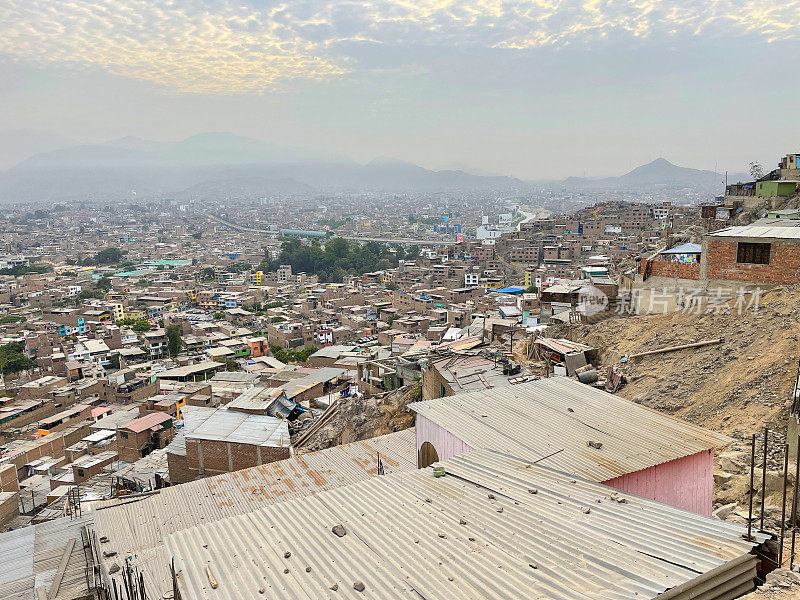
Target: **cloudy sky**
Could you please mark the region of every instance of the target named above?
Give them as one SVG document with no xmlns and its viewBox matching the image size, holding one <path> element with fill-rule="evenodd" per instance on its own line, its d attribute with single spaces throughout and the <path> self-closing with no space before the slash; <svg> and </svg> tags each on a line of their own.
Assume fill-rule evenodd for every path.
<svg viewBox="0 0 800 600">
<path fill-rule="evenodd" d="M 660 156 L 690 167 L 742 170 L 751 159 L 771 165 L 784 153 L 800 151 L 800 0 L 632 0 L 628 1 L 514 0 L 239 0 L 0 0 L 0 147 L 6 157 L 61 141 L 96 142 L 130 135 L 167 142 L 205 131 L 227 131 L 280 143 L 341 152 L 361 161 L 387 155 L 435 168 L 465 167 L 529 178 L 617 174 Z"/>
</svg>

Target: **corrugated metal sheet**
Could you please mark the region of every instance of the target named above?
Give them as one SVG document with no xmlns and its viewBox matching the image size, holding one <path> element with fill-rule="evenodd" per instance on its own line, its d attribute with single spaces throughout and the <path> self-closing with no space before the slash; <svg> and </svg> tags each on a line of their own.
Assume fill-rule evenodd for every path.
<svg viewBox="0 0 800 600">
<path fill-rule="evenodd" d="M 186 406 L 183 410 L 185 421 L 184 434 L 185 440 L 206 440 L 257 445 L 269 447 L 287 447 L 290 443 L 290 437 L 288 427 L 288 422 L 284 419 L 263 415 L 252 414 L 213 408 Z"/>
<path fill-rule="evenodd" d="M 499 387 L 476 393 L 463 393 L 452 396 L 410 404 L 411 408 L 473 448 L 480 449 L 493 449 L 528 458 L 539 459 L 552 454 L 542 464 L 600 482 L 709 449 L 730 444 L 730 438 L 675 419 L 600 390 L 563 377 L 552 378 L 510 386 Z M 602 443 L 600 450 L 589 446 L 589 441 Z"/>
<path fill-rule="evenodd" d="M 770 226 L 753 224 L 751 225 L 737 226 L 731 227 L 712 233 L 711 236 L 722 237 L 755 237 L 785 239 L 796 239 L 800 238 L 800 227 L 788 226 Z"/>
<path fill-rule="evenodd" d="M 654 597 L 715 569 L 724 570 L 729 561 L 741 561 L 754 573 L 755 557 L 747 556 L 753 546 L 741 538 L 744 528 L 622 493 L 625 504 L 612 499 L 609 488 L 494 452 L 476 451 L 443 462 L 448 475 L 436 479 L 429 469 L 375 478 L 346 488 L 340 488 L 170 535 L 165 543 L 175 562 L 181 596 L 194 600 L 238 600 L 242 598 L 354 598 L 450 600 L 457 598 L 486 599 L 617 600 Z M 330 529 L 337 524 L 343 524 L 348 533 L 339 539 Z M 363 595 L 352 588 L 357 579 L 366 584 Z M 207 577 L 207 566 L 219 586 L 212 590 Z"/>
<path fill-rule="evenodd" d="M 281 461 L 163 489 L 157 494 L 133 502 L 123 499 L 102 503 L 96 512 L 95 527 L 98 536 L 107 536 L 110 542 L 103 545 L 103 550 L 114 550 L 121 556 L 136 555 L 135 564 L 143 569 L 148 589 L 164 591 L 170 586 L 168 563 L 164 553 L 163 542 L 170 533 L 203 524 L 251 512 L 267 505 L 314 494 L 322 491 L 363 481 L 377 474 L 379 453 L 386 474 L 416 469 L 415 432 L 411 429 L 298 456 Z M 113 559 L 104 565 L 106 573 Z"/>
<path fill-rule="evenodd" d="M 68 561 L 57 599 L 67 599 L 83 597 L 86 593 L 85 569 L 86 565 L 81 534 L 82 528 L 92 522 L 92 514 L 86 514 L 76 519 L 62 518 L 0 534 L 0 597 L 4 600 L 34 600 L 35 589 L 39 587 L 49 588 L 59 566 L 65 547 L 70 539 L 75 539 L 76 543 Z"/>
</svg>

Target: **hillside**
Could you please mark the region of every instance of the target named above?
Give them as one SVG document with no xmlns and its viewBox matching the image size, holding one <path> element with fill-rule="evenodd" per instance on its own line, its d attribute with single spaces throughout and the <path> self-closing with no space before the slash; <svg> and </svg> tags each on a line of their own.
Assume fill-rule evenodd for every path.
<svg viewBox="0 0 800 600">
<path fill-rule="evenodd" d="M 658 158 L 652 162 L 642 165 L 619 177 L 591 178 L 570 177 L 563 181 L 563 185 L 573 188 L 600 188 L 641 189 L 657 186 L 661 187 L 688 188 L 698 190 L 719 192 L 724 186 L 725 175 L 711 171 L 679 166 L 674 164 L 663 158 Z M 728 176 L 731 181 L 748 177 L 744 174 L 733 173 Z"/>
<path fill-rule="evenodd" d="M 409 163 L 388 159 L 379 159 L 364 165 L 338 154 L 279 145 L 226 133 L 203 133 L 174 143 L 164 143 L 128 137 L 100 144 L 74 146 L 33 155 L 0 175 L 0 201 L 116 199 L 133 197 L 133 191 L 138 198 L 197 195 L 204 198 L 257 197 L 281 192 L 285 187 L 293 194 L 313 194 L 325 190 L 398 191 L 487 190 L 522 190 L 528 185 L 510 177 L 473 175 L 460 171 L 434 171 Z M 231 181 L 230 189 L 220 183 Z"/>
<path fill-rule="evenodd" d="M 742 314 L 717 314 L 691 315 L 683 312 L 613 318 L 591 325 L 564 326 L 558 334 L 598 347 L 603 365 L 616 365 L 627 374 L 628 382 L 619 392 L 622 396 L 652 408 L 673 414 L 688 421 L 743 439 L 765 424 L 771 424 L 785 413 L 800 355 L 799 329 L 800 313 L 800 286 L 775 289 L 763 295 L 759 311 Z M 679 351 L 620 362 L 622 356 L 684 343 L 720 337 L 724 343 L 696 349 Z"/>
</svg>

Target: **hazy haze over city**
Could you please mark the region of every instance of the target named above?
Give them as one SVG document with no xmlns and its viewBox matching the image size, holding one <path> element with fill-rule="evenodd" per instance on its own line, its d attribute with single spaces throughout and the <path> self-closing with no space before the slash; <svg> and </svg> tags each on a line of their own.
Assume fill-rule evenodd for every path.
<svg viewBox="0 0 800 600">
<path fill-rule="evenodd" d="M 798 142 L 796 59 L 800 54 L 800 2 L 794 0 L 749 2 L 672 0 L 657 2 L 439 0 L 354 2 L 324 0 L 272 2 L 97 0 L 89 4 L 75 1 L 6 0 L 0 4 L 0 165 L 4 170 L 35 153 L 79 143 L 96 143 L 126 136 L 173 142 L 202 132 L 225 131 L 270 142 L 341 154 L 363 163 L 378 157 L 393 157 L 433 169 L 464 169 L 478 174 L 495 173 L 526 179 L 616 175 L 663 155 L 675 164 L 710 170 L 744 170 L 751 159 L 768 163 Z M 746 136 L 747 144 L 730 143 L 736 136 Z"/>
</svg>

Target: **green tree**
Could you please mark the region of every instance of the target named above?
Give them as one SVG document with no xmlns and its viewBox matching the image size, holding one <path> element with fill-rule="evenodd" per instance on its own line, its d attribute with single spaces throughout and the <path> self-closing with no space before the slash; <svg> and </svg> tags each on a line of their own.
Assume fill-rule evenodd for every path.
<svg viewBox="0 0 800 600">
<path fill-rule="evenodd" d="M 538 292 L 538 288 L 534 285 L 531 285 L 527 287 L 525 291 L 527 293 L 536 293 Z"/>
<path fill-rule="evenodd" d="M 137 319 L 131 326 L 134 331 L 139 333 L 149 331 L 151 330 L 151 325 L 148 319 Z"/>
<path fill-rule="evenodd" d="M 215 276 L 215 270 L 211 267 L 204 267 L 201 273 L 202 281 L 210 281 L 214 280 Z"/>
<path fill-rule="evenodd" d="M 173 358 L 177 357 L 182 347 L 181 327 L 177 324 L 171 324 L 166 328 L 167 344 L 170 355 Z"/>
<path fill-rule="evenodd" d="M 111 278 L 104 276 L 97 281 L 96 286 L 98 289 L 103 291 L 107 293 L 111 290 L 112 286 Z"/>
<path fill-rule="evenodd" d="M 107 368 L 114 369 L 120 369 L 120 357 L 119 353 L 109 354 L 108 359 L 109 363 Z"/>
<path fill-rule="evenodd" d="M 96 254 L 92 262 L 97 265 L 117 264 L 121 260 L 125 253 L 117 247 L 109 247 L 102 250 Z"/>
<path fill-rule="evenodd" d="M 24 345 L 17 342 L 13 342 L 0 346 L 0 369 L 4 375 L 10 375 L 34 368 L 37 363 L 24 355 Z"/>
</svg>

